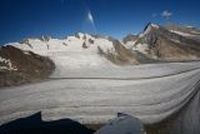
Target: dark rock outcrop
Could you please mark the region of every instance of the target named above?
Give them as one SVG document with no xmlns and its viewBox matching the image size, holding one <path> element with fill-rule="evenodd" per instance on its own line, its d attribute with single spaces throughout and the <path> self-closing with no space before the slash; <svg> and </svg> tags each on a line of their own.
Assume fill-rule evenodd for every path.
<svg viewBox="0 0 200 134">
<path fill-rule="evenodd" d="M 166 61 L 175 61 L 190 60 L 194 60 L 200 57 L 200 43 L 198 40 L 190 39 L 192 38 L 187 38 L 178 34 L 169 31 L 169 30 L 162 26 L 156 26 L 156 27 L 151 24 L 148 24 L 144 31 L 143 35 L 137 40 L 136 45 L 140 43 L 143 44 L 148 44 L 148 57 L 156 57 L 157 60 Z"/>
<path fill-rule="evenodd" d="M 55 67 L 54 63 L 48 58 L 46 57 L 40 56 L 31 52 L 27 51 L 23 51 L 19 49 L 12 46 L 2 46 L 0 49 L 0 56 L 2 60 L 0 62 L 1 66 L 0 71 L 0 87 L 7 86 L 12 86 L 19 85 L 19 84 L 31 82 L 39 80 L 46 78 L 54 71 Z"/>
</svg>

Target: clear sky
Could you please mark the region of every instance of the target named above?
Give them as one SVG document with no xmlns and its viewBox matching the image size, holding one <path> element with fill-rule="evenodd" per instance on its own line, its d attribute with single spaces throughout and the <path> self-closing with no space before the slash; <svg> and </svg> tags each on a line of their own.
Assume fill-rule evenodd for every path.
<svg viewBox="0 0 200 134">
<path fill-rule="evenodd" d="M 143 30 L 144 26 L 149 22 L 161 24 L 170 23 L 175 23 L 195 26 L 200 27 L 200 0 L 0 0 L 0 44 L 13 41 L 19 41 L 27 37 L 39 37 L 42 35 L 49 35 L 55 37 L 61 38 L 74 33 L 79 32 L 85 32 L 101 34 L 105 35 L 109 35 L 117 38 L 121 38 L 129 33 L 137 33 Z"/>
</svg>

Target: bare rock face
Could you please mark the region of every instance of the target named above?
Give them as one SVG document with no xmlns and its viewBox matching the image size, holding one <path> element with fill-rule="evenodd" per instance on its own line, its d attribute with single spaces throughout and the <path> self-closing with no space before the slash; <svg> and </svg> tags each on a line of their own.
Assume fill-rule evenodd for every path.
<svg viewBox="0 0 200 134">
<path fill-rule="evenodd" d="M 200 42 L 197 40 L 192 38 L 188 38 L 180 34 L 177 33 L 179 32 L 174 32 L 169 30 L 162 26 L 152 24 L 148 24 L 145 29 L 143 33 L 139 35 L 139 38 L 135 44 L 136 47 L 139 44 L 143 44 L 141 45 L 147 44 L 146 54 L 147 56 L 157 60 L 164 61 L 177 61 L 194 60 L 199 59 L 200 55 Z"/>
<path fill-rule="evenodd" d="M 12 46 L 2 46 L 0 49 L 0 87 L 7 86 L 11 86 L 18 85 L 23 83 L 32 82 L 38 80 L 43 79 L 49 76 L 54 70 L 55 66 L 54 64 L 49 58 L 40 56 L 33 53 L 34 52 L 25 51 L 18 49 Z"/>
</svg>

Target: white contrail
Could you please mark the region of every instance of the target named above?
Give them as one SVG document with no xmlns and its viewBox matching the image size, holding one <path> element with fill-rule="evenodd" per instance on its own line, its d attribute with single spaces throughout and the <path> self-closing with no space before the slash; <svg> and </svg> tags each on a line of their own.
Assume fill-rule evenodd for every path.
<svg viewBox="0 0 200 134">
<path fill-rule="evenodd" d="M 87 16 L 87 18 L 92 25 L 94 29 L 95 33 L 96 33 L 96 28 L 94 18 L 90 10 L 89 9 Z"/>
<path fill-rule="evenodd" d="M 92 15 L 90 11 L 88 13 L 88 18 L 90 22 L 94 24 L 94 20 Z"/>
</svg>

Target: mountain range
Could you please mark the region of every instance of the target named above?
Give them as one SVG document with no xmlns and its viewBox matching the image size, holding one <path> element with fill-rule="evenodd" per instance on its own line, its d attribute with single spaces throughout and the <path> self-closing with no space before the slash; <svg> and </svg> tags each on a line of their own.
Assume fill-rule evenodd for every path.
<svg viewBox="0 0 200 134">
<path fill-rule="evenodd" d="M 130 34 L 121 40 L 118 40 L 108 36 L 92 35 L 85 33 L 76 33 L 75 35 L 69 36 L 63 39 L 58 39 L 46 36 L 43 36 L 39 38 L 28 38 L 18 42 L 7 43 L 0 47 L 0 86 L 10 86 L 42 79 L 46 78 L 51 74 L 61 72 L 64 70 L 99 68 L 121 67 L 126 66 L 150 63 L 169 62 L 199 60 L 200 56 L 200 30 L 196 28 L 192 27 L 172 25 L 163 26 L 150 23 L 143 29 L 145 30 L 137 35 Z"/>
</svg>

